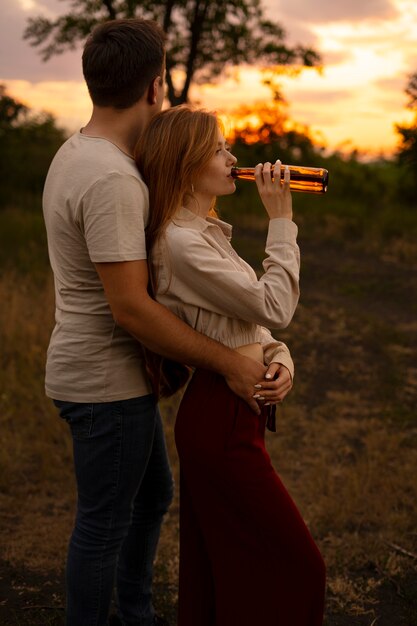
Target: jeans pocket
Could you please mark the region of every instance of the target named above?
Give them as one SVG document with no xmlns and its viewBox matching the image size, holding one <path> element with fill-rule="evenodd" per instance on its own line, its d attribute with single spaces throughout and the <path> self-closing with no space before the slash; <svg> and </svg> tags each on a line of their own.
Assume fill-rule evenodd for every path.
<svg viewBox="0 0 417 626">
<path fill-rule="evenodd" d="M 59 409 L 60 417 L 66 420 L 69 425 L 70 426 L 73 438 L 79 440 L 85 440 L 89 438 L 92 432 L 94 413 L 94 403 L 77 403 L 54 400 L 55 406 Z"/>
</svg>

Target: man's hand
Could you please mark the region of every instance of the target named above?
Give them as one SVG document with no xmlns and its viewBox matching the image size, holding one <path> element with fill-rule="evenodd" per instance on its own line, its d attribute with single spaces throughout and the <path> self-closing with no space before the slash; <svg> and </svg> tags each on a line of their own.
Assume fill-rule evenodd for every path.
<svg viewBox="0 0 417 626">
<path fill-rule="evenodd" d="M 263 379 L 267 372 L 267 368 L 261 363 L 251 358 L 239 354 L 239 366 L 234 368 L 230 374 L 224 374 L 226 382 L 232 391 L 244 400 L 258 416 L 261 412 L 260 407 L 256 399 L 253 396 L 255 390 L 256 380 Z M 265 382 L 266 385 L 274 384 Z"/>
<path fill-rule="evenodd" d="M 103 285 L 115 321 L 151 351 L 179 362 L 217 372 L 222 375 L 233 392 L 246 401 L 255 413 L 260 414 L 260 409 L 256 400 L 252 397 L 255 390 L 254 386 L 258 380 L 263 379 L 267 368 L 259 362 L 243 355 L 197 332 L 167 309 L 150 297 L 147 291 L 148 276 L 146 260 L 95 264 Z"/>
<path fill-rule="evenodd" d="M 285 366 L 278 363 L 273 362 L 269 366 L 266 372 L 264 379 L 255 385 L 256 391 L 253 397 L 258 401 L 264 403 L 264 405 L 274 404 L 282 402 L 291 389 L 293 384 L 290 372 Z"/>
<path fill-rule="evenodd" d="M 244 400 L 256 414 L 260 415 L 260 407 L 254 394 L 258 389 L 255 384 L 261 380 L 261 392 L 267 402 L 276 402 L 283 399 L 291 386 L 291 379 L 286 368 L 275 363 L 271 364 L 268 369 L 261 363 L 243 355 L 195 331 L 167 309 L 150 297 L 147 291 L 148 274 L 146 260 L 138 261 L 107 263 L 96 263 L 96 267 L 103 284 L 108 301 L 115 321 L 151 351 L 166 357 L 189 365 L 211 370 L 223 375 L 231 390 Z M 264 378 L 268 371 L 271 377 L 270 381 Z M 271 380 L 278 371 L 279 375 L 278 380 Z"/>
</svg>

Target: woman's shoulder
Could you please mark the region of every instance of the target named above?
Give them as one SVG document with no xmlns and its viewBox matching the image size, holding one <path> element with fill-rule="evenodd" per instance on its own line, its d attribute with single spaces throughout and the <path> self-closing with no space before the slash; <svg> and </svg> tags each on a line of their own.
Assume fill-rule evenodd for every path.
<svg viewBox="0 0 417 626">
<path fill-rule="evenodd" d="M 165 237 L 167 241 L 177 244 L 193 239 L 198 240 L 200 237 L 200 232 L 186 225 L 180 225 L 173 221 L 171 221 L 167 226 L 165 230 Z"/>
<path fill-rule="evenodd" d="M 202 236 L 202 232 L 185 224 L 179 224 L 172 220 L 167 226 L 161 241 L 162 246 L 167 246 L 171 251 L 173 250 L 182 256 L 190 246 L 198 245 L 203 243 L 204 239 Z"/>
<path fill-rule="evenodd" d="M 175 217 L 173 220 L 171 220 L 166 228 L 165 233 L 166 241 L 171 244 L 178 246 L 182 246 L 187 243 L 195 242 L 195 243 L 204 241 L 203 233 L 205 232 L 206 228 L 205 220 L 196 215 L 195 216 L 187 217 L 187 219 Z"/>
<path fill-rule="evenodd" d="M 203 255 L 210 255 L 217 252 L 221 248 L 230 248 L 231 227 L 227 224 L 217 219 L 209 217 L 206 219 L 186 209 L 182 209 L 174 217 L 165 229 L 164 240 L 161 244 L 166 246 L 166 248 L 177 256 L 184 259 L 199 257 Z"/>
</svg>

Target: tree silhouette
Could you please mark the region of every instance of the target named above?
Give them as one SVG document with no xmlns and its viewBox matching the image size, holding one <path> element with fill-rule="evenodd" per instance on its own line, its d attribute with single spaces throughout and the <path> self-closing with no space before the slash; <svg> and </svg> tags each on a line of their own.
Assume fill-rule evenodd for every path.
<svg viewBox="0 0 417 626">
<path fill-rule="evenodd" d="M 5 86 L 0 83 L 0 135 L 4 133 L 8 129 L 16 125 L 29 109 L 22 103 L 17 101 L 7 94 Z"/>
<path fill-rule="evenodd" d="M 46 61 L 52 56 L 77 47 L 78 43 L 83 42 L 95 24 L 109 19 L 139 17 L 156 20 L 168 35 L 167 71 L 168 99 L 172 105 L 188 102 L 191 83 L 214 82 L 238 64 L 269 66 L 294 65 L 300 67 L 311 67 L 320 65 L 320 56 L 311 48 L 298 45 L 291 47 L 285 44 L 286 35 L 281 25 L 266 18 L 260 0 L 162 0 L 157 1 L 143 0 L 67 0 L 70 4 L 70 11 L 54 20 L 43 17 L 29 18 L 23 37 L 33 46 L 40 47 L 41 57 Z"/>
<path fill-rule="evenodd" d="M 417 113 L 417 72 L 409 76 L 409 81 L 405 91 L 409 98 L 408 105 L 409 108 L 415 110 Z"/>
<path fill-rule="evenodd" d="M 4 85 L 0 84 L 0 139 L 1 143 L 0 158 L 0 209 L 7 207 L 26 206 L 32 208 L 39 205 L 46 174 L 53 155 L 66 138 L 65 132 L 56 126 L 54 117 L 47 113 L 35 113 L 29 108 L 9 95 Z"/>
<path fill-rule="evenodd" d="M 409 126 L 396 125 L 396 130 L 400 137 L 400 145 L 397 152 L 398 161 L 400 165 L 404 166 L 407 173 L 407 177 L 403 184 L 403 190 L 405 195 L 409 195 L 410 199 L 415 203 L 415 195 L 417 191 L 417 72 L 410 76 L 405 92 L 409 99 L 406 106 L 414 112 L 414 120 Z"/>
</svg>

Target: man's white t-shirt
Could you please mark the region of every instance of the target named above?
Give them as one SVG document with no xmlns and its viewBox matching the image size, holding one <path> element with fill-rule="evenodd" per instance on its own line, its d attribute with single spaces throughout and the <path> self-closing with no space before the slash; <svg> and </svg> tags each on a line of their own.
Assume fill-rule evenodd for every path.
<svg viewBox="0 0 417 626">
<path fill-rule="evenodd" d="M 46 369 L 46 393 L 51 398 L 76 402 L 105 402 L 142 396 L 152 392 L 145 369 L 141 344 L 115 323 L 94 263 L 140 260 L 146 259 L 145 228 L 149 211 L 148 191 L 137 170 L 134 160 L 109 141 L 75 133 L 58 151 L 51 164 L 44 188 L 43 207 L 48 240 L 49 257 L 54 276 L 56 304 L 56 322 L 49 344 Z"/>
</svg>

